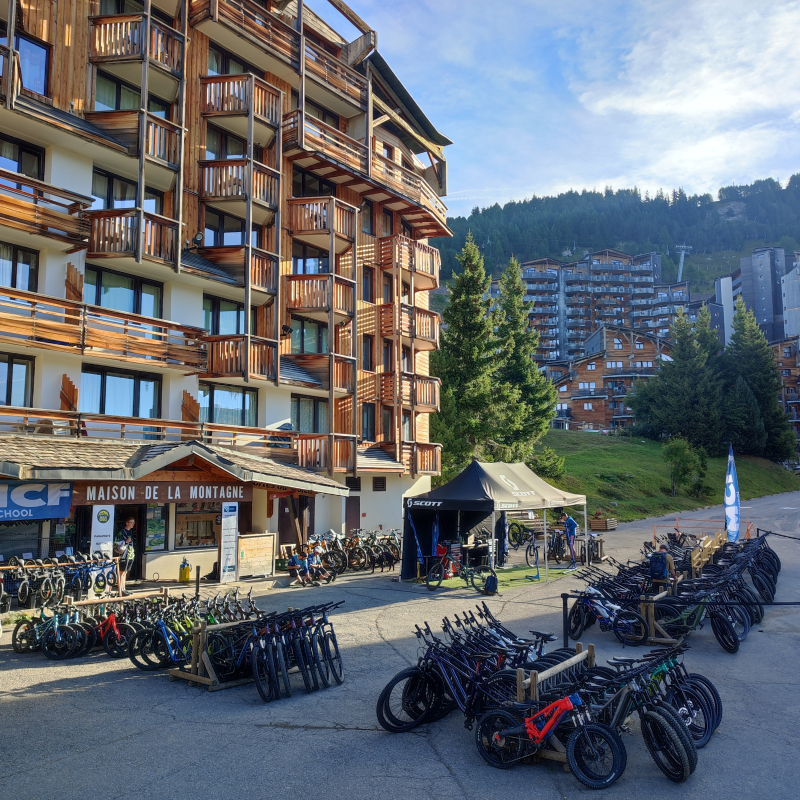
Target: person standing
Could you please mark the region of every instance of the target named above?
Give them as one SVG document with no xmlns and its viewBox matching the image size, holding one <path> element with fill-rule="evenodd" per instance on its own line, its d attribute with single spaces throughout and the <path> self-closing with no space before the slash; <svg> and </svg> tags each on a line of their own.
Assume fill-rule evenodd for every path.
<svg viewBox="0 0 800 800">
<path fill-rule="evenodd" d="M 578 527 L 576 521 L 570 516 L 566 512 L 562 512 L 560 519 L 565 528 L 565 532 L 571 556 L 571 562 L 568 569 L 573 570 L 577 569 L 576 559 L 574 547 Z"/>
<path fill-rule="evenodd" d="M 114 550 L 119 559 L 118 567 L 119 575 L 119 590 L 120 594 L 125 594 L 126 575 L 132 569 L 135 553 L 133 538 L 135 530 L 136 522 L 135 518 L 131 517 L 126 520 L 123 527 L 116 535 L 115 540 Z"/>
</svg>

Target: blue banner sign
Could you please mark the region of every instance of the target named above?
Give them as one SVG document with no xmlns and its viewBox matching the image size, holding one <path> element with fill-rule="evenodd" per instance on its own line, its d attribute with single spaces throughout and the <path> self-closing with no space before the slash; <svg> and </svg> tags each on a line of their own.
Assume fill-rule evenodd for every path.
<svg viewBox="0 0 800 800">
<path fill-rule="evenodd" d="M 64 518 L 69 516 L 72 502 L 73 484 L 69 482 L 10 481 L 0 483 L 0 521 L 9 520 L 26 520 Z"/>
<path fill-rule="evenodd" d="M 724 501 L 727 537 L 729 542 L 737 542 L 740 534 L 740 494 L 732 446 L 729 446 L 729 452 L 726 477 Z"/>
</svg>

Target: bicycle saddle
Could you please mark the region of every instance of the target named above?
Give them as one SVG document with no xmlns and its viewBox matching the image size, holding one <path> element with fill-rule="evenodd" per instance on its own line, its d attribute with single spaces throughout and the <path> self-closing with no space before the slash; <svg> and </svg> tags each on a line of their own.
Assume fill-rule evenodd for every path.
<svg viewBox="0 0 800 800">
<path fill-rule="evenodd" d="M 608 658 L 607 663 L 614 664 L 628 664 L 637 663 L 638 659 L 627 657 L 613 657 L 609 659 Z"/>
<path fill-rule="evenodd" d="M 541 639 L 546 642 L 551 642 L 556 641 L 558 637 L 552 633 L 545 633 L 533 630 L 528 631 L 536 637 L 536 638 Z"/>
<path fill-rule="evenodd" d="M 472 658 L 480 660 L 487 660 L 496 657 L 498 653 L 492 652 L 474 652 L 470 654 Z"/>
</svg>

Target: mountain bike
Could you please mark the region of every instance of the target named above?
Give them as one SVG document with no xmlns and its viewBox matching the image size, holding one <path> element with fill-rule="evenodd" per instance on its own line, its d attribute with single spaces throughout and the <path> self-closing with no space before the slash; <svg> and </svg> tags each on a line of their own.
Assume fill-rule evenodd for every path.
<svg viewBox="0 0 800 800">
<path fill-rule="evenodd" d="M 488 566 L 479 566 L 474 568 L 465 566 L 460 558 L 456 559 L 452 553 L 451 548 L 448 544 L 446 553 L 438 557 L 428 572 L 425 579 L 427 588 L 432 592 L 440 586 L 446 575 L 462 578 L 467 586 L 472 586 L 477 592 L 483 592 L 488 577 L 493 575 L 496 579 L 496 572 Z"/>
</svg>

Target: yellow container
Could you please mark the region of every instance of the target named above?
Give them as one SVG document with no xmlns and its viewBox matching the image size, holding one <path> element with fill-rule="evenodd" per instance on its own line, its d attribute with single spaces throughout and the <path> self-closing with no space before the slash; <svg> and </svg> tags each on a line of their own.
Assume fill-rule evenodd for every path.
<svg viewBox="0 0 800 800">
<path fill-rule="evenodd" d="M 191 579 L 191 564 L 186 563 L 179 566 L 179 582 L 185 583 L 189 583 Z"/>
</svg>

